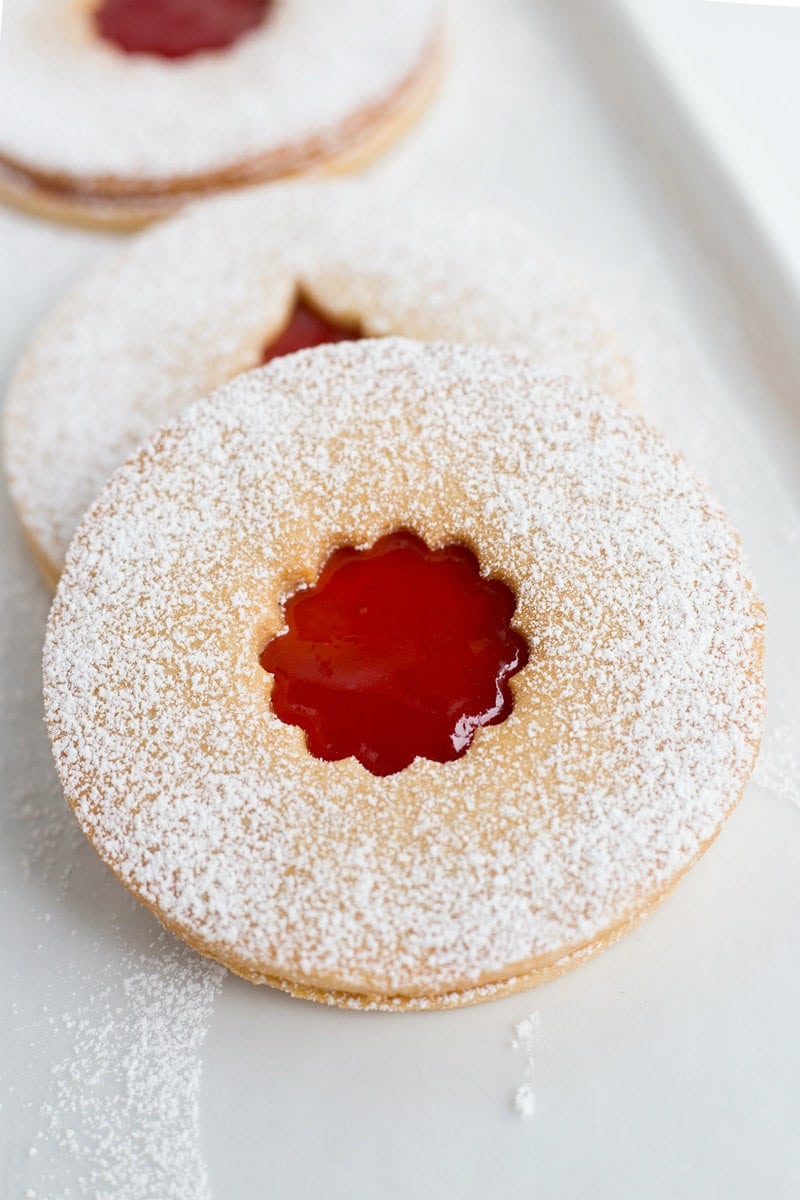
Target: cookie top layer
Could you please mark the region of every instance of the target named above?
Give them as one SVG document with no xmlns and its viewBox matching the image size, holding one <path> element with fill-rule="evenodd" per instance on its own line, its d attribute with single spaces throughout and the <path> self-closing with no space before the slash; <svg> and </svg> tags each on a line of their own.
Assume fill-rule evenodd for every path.
<svg viewBox="0 0 800 1200">
<path fill-rule="evenodd" d="M 243 375 L 154 436 L 110 481 L 78 529 L 51 613 L 44 658 L 46 714 L 59 773 L 79 821 L 107 864 L 170 928 L 237 970 L 311 988 L 423 997 L 493 982 L 560 960 L 648 910 L 705 848 L 737 800 L 753 765 L 763 718 L 763 615 L 737 541 L 718 505 L 664 441 L 628 410 L 569 381 L 542 379 L 529 364 L 491 350 L 384 339 L 323 347 Z M 415 530 L 432 546 L 457 541 L 473 547 L 485 572 L 509 582 L 518 597 L 515 625 L 530 643 L 531 662 L 511 680 L 515 709 L 504 724 L 481 729 L 464 758 L 445 765 L 420 759 L 395 776 L 375 778 L 351 758 L 331 764 L 308 755 L 301 730 L 274 717 L 259 653 L 281 627 L 281 599 L 315 575 L 337 544 L 365 545 L 401 526 Z"/>
<path fill-rule="evenodd" d="M 74 528 L 104 481 L 157 426 L 243 369 L 259 364 L 266 339 L 282 329 L 299 291 L 334 318 L 359 325 L 367 335 L 398 334 L 428 340 L 485 342 L 530 355 L 544 374 L 571 374 L 625 400 L 632 394 L 630 367 L 606 326 L 567 269 L 517 224 L 491 211 L 423 191 L 405 195 L 352 184 L 303 185 L 269 186 L 206 202 L 133 240 L 125 251 L 68 296 L 43 327 L 21 363 L 9 395 L 6 422 L 6 460 L 13 498 L 51 577 L 57 578 Z"/>
<path fill-rule="evenodd" d="M 311 0 L 284 0 L 271 6 L 265 22 L 228 49 L 172 60 L 126 54 L 95 33 L 91 4 L 83 0 L 5 0 L 0 55 L 0 156 L 43 175 L 84 181 L 93 188 L 129 180 L 140 192 L 148 181 L 156 190 L 216 173 L 272 153 L 284 157 L 288 172 L 316 149 L 316 157 L 335 157 L 351 141 L 354 127 L 370 121 L 370 111 L 381 106 L 412 77 L 437 40 L 441 9 L 436 0 L 341 0 L 332 5 Z"/>
</svg>

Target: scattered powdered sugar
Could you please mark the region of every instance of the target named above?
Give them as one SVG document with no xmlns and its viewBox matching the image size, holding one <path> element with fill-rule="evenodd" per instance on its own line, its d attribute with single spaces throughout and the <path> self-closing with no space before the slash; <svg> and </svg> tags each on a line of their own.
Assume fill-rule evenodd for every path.
<svg viewBox="0 0 800 1200">
<path fill-rule="evenodd" d="M 517 224 L 489 210 L 418 189 L 406 196 L 380 188 L 338 184 L 272 186 L 206 202 L 141 236 L 79 288 L 54 313 L 22 361 L 9 395 L 6 420 L 6 459 L 12 493 L 25 524 L 57 576 L 78 521 L 109 475 L 158 427 L 193 401 L 260 361 L 266 339 L 282 327 L 298 287 L 334 318 L 359 321 L 367 335 L 399 334 L 420 339 L 487 343 L 530 356 L 545 375 L 569 374 L 625 401 L 632 395 L 630 369 L 615 340 L 567 268 Z"/>
<path fill-rule="evenodd" d="M 512 967 L 550 963 L 644 912 L 712 840 L 751 772 L 763 720 L 762 614 L 735 536 L 718 506 L 666 443 L 632 414 L 567 380 L 545 381 L 528 365 L 488 349 L 384 340 L 328 346 L 243 375 L 158 434 L 104 489 L 76 536 L 52 611 L 45 653 L 46 710 L 60 776 L 81 823 L 105 861 L 168 925 L 243 973 L 352 992 L 428 996 L 498 981 Z M 413 528 L 432 545 L 460 539 L 477 550 L 483 570 L 509 580 L 518 592 L 516 624 L 532 645 L 531 663 L 514 679 L 515 710 L 505 724 L 481 731 L 465 758 L 444 766 L 420 760 L 394 777 L 374 778 L 351 760 L 326 764 L 307 755 L 300 732 L 272 715 L 257 653 L 281 625 L 280 598 L 315 573 L 337 543 L 367 544 L 401 525 Z"/>
<path fill-rule="evenodd" d="M 800 741 L 796 723 L 767 723 L 757 764 L 753 776 L 753 781 L 772 795 L 800 807 Z"/>
<path fill-rule="evenodd" d="M 75 981 L 84 997 L 78 1007 L 47 1017 L 53 1058 L 49 1088 L 38 1112 L 43 1128 L 31 1151 L 36 1160 L 25 1172 L 34 1194 L 52 1200 L 155 1200 L 205 1200 L 210 1195 L 200 1136 L 201 1048 L 225 969 L 199 957 L 164 931 L 159 931 L 145 952 L 117 953 L 111 982 L 87 996 L 85 978 Z M 59 996 L 69 991 L 69 981 L 60 981 Z"/>
<path fill-rule="evenodd" d="M 64 810 L 63 799 L 60 794 L 47 804 L 40 790 L 23 785 L 13 788 L 7 797 L 9 823 L 21 827 L 24 849 L 19 861 L 26 877 L 33 875 L 49 884 L 55 883 L 55 897 L 59 901 L 65 897 L 73 877 L 76 853 L 83 845 L 84 839 L 80 829 Z M 57 784 L 54 780 L 53 792 L 57 790 Z"/>
<path fill-rule="evenodd" d="M 15 1026 L 12 1045 L 22 1061 L 33 1052 L 32 1074 L 36 1084 L 35 1098 L 25 1099 L 27 1071 L 14 1068 L 13 1103 L 25 1128 L 36 1130 L 17 1176 L 30 1185 L 23 1194 L 42 1200 L 186 1200 L 207 1200 L 208 1190 L 199 1129 L 199 1106 L 202 1064 L 200 1054 L 225 969 L 197 955 L 165 931 L 158 929 L 143 933 L 144 948 L 135 950 L 115 936 L 95 945 L 82 936 L 73 961 L 43 968 L 44 1000 L 35 1008 L 26 1003 L 26 1019 L 36 1031 L 33 1041 L 26 1026 Z M 52 938 L 66 934 L 63 923 L 66 907 L 85 895 L 87 882 L 81 856 L 91 853 L 54 780 L 44 791 L 32 783 L 5 795 L 5 834 L 18 848 L 16 858 L 26 879 L 33 877 L 51 893 L 54 904 L 41 914 Z M 103 919 L 116 930 L 120 910 L 113 905 Z M 25 780 L 41 777 L 32 763 L 21 772 Z M 12 1017 L 19 1020 L 17 1004 L 11 1004 Z M 63 945 L 56 956 L 63 961 Z"/>
<path fill-rule="evenodd" d="M 541 1042 L 541 1020 L 538 1012 L 533 1012 L 515 1025 L 512 1046 L 514 1050 L 523 1052 L 526 1056 L 525 1073 L 525 1081 L 515 1089 L 513 1101 L 515 1110 L 522 1117 L 532 1117 L 536 1109 L 535 1095 L 533 1089 L 536 1053 Z"/>
<path fill-rule="evenodd" d="M 161 187 L 175 179 L 205 175 L 272 154 L 281 157 L 284 174 L 313 159 L 345 149 L 412 78 L 435 41 L 440 18 L 439 4 L 430 0 L 342 0 L 330 5 L 307 0 L 276 3 L 264 24 L 223 52 L 200 54 L 177 62 L 146 55 L 125 55 L 93 34 L 90 4 L 48 0 L 5 0 L 0 58 L 0 154 L 15 165 L 54 176 L 66 174 L 93 186 L 152 184 Z"/>
</svg>

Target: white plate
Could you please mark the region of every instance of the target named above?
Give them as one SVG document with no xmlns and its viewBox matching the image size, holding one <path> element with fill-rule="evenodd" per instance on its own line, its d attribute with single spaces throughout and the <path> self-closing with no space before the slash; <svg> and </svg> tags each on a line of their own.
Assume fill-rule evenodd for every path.
<svg viewBox="0 0 800 1200">
<path fill-rule="evenodd" d="M 417 129 L 374 172 L 459 189 L 517 213 L 569 255 L 613 313 L 638 363 L 645 407 L 715 486 L 740 530 L 769 610 L 770 725 L 757 779 L 718 842 L 657 914 L 615 949 L 542 990 L 462 1012 L 431 1015 L 352 1014 L 303 1004 L 227 976 L 164 935 L 104 870 L 75 830 L 58 793 L 40 714 L 39 655 L 49 598 L 30 561 L 6 501 L 0 514 L 4 766 L 0 845 L 5 981 L 2 990 L 3 1121 L 0 1196 L 126 1200 L 235 1200 L 241 1197 L 403 1198 L 576 1197 L 604 1200 L 798 1195 L 800 1176 L 797 1014 L 800 1010 L 800 784 L 796 730 L 800 669 L 796 617 L 800 578 L 798 495 L 798 315 L 791 289 L 749 222 L 748 214 L 648 59 L 623 9 L 607 4 L 462 0 L 453 12 L 452 65 L 440 98 Z M 54 226 L 0 211 L 0 354 L 4 376 L 50 303 L 115 239 Z M 513 1025 L 535 1011 L 538 1023 L 526 1045 L 512 1050 Z M 525 1083 L 535 1096 L 535 1112 L 525 1119 L 513 1107 L 515 1089 Z"/>
</svg>

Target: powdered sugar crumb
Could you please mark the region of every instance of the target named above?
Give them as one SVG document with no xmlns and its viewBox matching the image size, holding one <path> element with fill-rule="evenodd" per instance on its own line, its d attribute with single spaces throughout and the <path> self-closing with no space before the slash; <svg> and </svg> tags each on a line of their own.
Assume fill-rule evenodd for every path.
<svg viewBox="0 0 800 1200">
<path fill-rule="evenodd" d="M 514 1050 L 523 1052 L 526 1056 L 525 1073 L 525 1082 L 518 1086 L 514 1093 L 514 1107 L 519 1116 L 531 1117 L 535 1114 L 536 1104 L 533 1086 L 536 1054 L 541 1041 L 541 1021 L 539 1012 L 533 1012 L 515 1025 L 512 1044 Z"/>
<path fill-rule="evenodd" d="M 512 1048 L 516 1050 L 522 1050 L 527 1054 L 531 1054 L 541 1035 L 541 1020 L 539 1012 L 533 1012 L 514 1026 L 514 1034 L 512 1044 Z"/>
<path fill-rule="evenodd" d="M 532 1117 L 535 1112 L 535 1097 L 531 1087 L 527 1084 L 523 1084 L 516 1089 L 514 1095 L 514 1108 L 519 1115 L 525 1117 Z"/>
</svg>

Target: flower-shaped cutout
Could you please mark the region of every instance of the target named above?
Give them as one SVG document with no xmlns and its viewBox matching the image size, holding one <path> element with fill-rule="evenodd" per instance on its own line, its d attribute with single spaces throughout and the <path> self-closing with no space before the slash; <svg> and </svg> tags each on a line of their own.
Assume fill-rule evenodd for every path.
<svg viewBox="0 0 800 1200">
<path fill-rule="evenodd" d="M 373 774 L 383 776 L 403 770 L 418 756 L 445 763 L 465 755 L 478 728 L 504 721 L 513 709 L 509 678 L 528 663 L 528 642 L 510 625 L 517 601 L 506 583 L 482 576 L 477 558 L 469 548 L 455 543 L 433 551 L 414 533 L 404 529 L 380 538 L 370 549 L 340 548 L 326 562 L 315 585 L 297 591 L 285 604 L 286 631 L 271 639 L 259 658 L 263 668 L 274 676 L 271 705 L 280 720 L 304 729 L 308 749 L 315 757 L 331 761 L 353 756 Z"/>
</svg>

